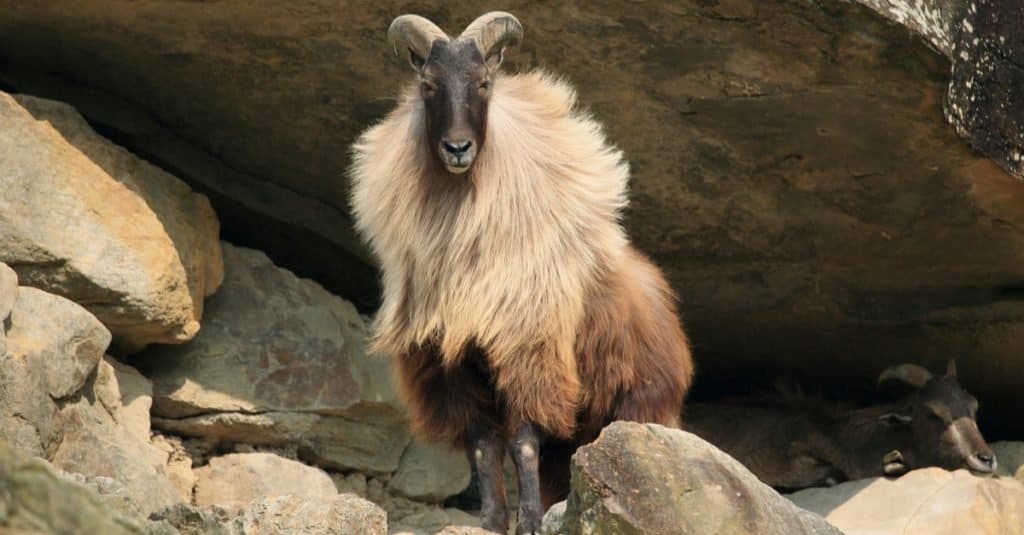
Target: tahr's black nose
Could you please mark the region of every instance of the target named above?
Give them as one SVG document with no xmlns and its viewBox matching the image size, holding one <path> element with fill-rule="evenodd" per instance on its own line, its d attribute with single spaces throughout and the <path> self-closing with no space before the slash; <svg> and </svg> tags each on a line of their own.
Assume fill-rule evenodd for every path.
<svg viewBox="0 0 1024 535">
<path fill-rule="evenodd" d="M 462 155 L 469 150 L 472 145 L 472 141 L 468 140 L 454 141 L 446 141 L 448 140 L 442 142 L 444 149 L 449 153 L 456 156 Z"/>
<path fill-rule="evenodd" d="M 991 453 L 982 452 L 978 452 L 974 454 L 975 458 L 985 465 L 990 468 L 994 465 L 995 461 L 995 456 Z"/>
</svg>

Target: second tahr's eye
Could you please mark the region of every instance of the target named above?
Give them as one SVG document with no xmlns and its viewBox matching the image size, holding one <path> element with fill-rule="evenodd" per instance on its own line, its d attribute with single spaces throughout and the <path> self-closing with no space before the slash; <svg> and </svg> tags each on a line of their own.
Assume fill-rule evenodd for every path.
<svg viewBox="0 0 1024 535">
<path fill-rule="evenodd" d="M 436 86 L 428 82 L 421 82 L 421 90 L 425 96 L 432 96 L 436 90 Z"/>
<path fill-rule="evenodd" d="M 491 85 L 490 81 L 485 80 L 478 85 L 480 91 L 486 91 L 490 89 Z"/>
</svg>

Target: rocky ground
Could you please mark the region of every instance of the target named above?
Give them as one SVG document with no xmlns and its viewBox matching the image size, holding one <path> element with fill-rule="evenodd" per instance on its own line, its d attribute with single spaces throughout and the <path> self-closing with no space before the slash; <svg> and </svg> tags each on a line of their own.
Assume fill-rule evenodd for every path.
<svg viewBox="0 0 1024 535">
<path fill-rule="evenodd" d="M 342 173 L 352 135 L 385 110 L 399 74 L 375 30 L 403 8 L 386 2 L 344 19 L 322 2 L 209 3 L 113 2 L 100 11 L 88 3 L 0 3 L 0 138 L 0 533 L 207 533 L 476 534 L 470 467 L 463 454 L 414 440 L 392 387 L 388 360 L 365 352 L 374 270 L 348 230 Z M 633 160 L 635 183 L 629 230 L 673 278 L 695 340 L 704 394 L 776 366 L 834 385 L 866 384 L 882 365 L 912 359 L 935 367 L 956 352 L 964 382 L 982 400 L 983 424 L 1019 440 L 1019 390 L 1024 374 L 1014 334 L 1023 329 L 1024 190 L 1007 172 L 1021 176 L 1012 154 L 1023 145 L 1015 91 L 1022 45 L 1005 25 L 1024 18 L 1011 2 L 862 2 L 925 36 L 938 55 L 865 8 L 837 2 L 716 0 L 639 4 L 626 16 L 617 2 L 596 2 L 586 10 L 573 5 L 513 2 L 532 39 L 512 66 L 544 64 L 568 75 Z M 615 423 L 573 458 L 571 495 L 545 516 L 545 533 L 766 533 L 770 534 L 1013 533 L 1024 531 L 1024 444 L 996 443 L 1001 472 L 994 479 L 925 468 L 896 479 L 861 480 L 781 497 L 726 454 L 689 433 L 650 425 Z M 447 27 L 484 8 L 466 3 L 427 13 Z M 580 49 L 606 57 L 599 69 Z"/>
</svg>

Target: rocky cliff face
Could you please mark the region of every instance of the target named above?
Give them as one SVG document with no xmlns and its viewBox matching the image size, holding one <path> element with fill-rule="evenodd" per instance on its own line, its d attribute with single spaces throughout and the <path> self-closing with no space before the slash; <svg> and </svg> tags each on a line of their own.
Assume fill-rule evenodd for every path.
<svg viewBox="0 0 1024 535">
<path fill-rule="evenodd" d="M 946 59 L 867 8 L 835 1 L 693 1 L 622 5 L 611 1 L 576 4 L 502 3 L 524 21 L 527 33 L 523 48 L 510 56 L 510 70 L 543 67 L 567 76 L 631 161 L 634 178 L 628 224 L 632 236 L 665 270 L 682 299 L 682 313 L 694 338 L 704 387 L 727 388 L 739 377 L 760 375 L 767 366 L 783 368 L 828 384 L 868 384 L 877 369 L 910 358 L 934 368 L 955 356 L 968 388 L 980 392 L 989 412 L 1009 407 L 1024 371 L 1013 342 L 1024 329 L 1021 288 L 1024 283 L 1024 190 L 995 163 L 972 151 L 941 117 L 951 66 Z M 392 17 L 412 6 L 390 1 L 341 11 L 331 2 L 189 3 L 163 1 L 51 4 L 3 1 L 0 25 L 0 79 L 11 87 L 72 101 L 102 131 L 177 174 L 211 198 L 229 239 L 267 251 L 272 259 L 371 310 L 376 296 L 374 268 L 353 235 L 346 203 L 347 148 L 358 132 L 385 113 L 409 71 L 384 43 L 383 32 Z M 907 19 L 949 54 L 961 39 L 953 11 L 938 5 Z M 454 33 L 490 4 L 448 4 L 422 12 Z"/>
<path fill-rule="evenodd" d="M 341 9 L 336 2 L 135 0 L 44 2 L 0 1 L 0 306 L 0 461 L 0 529 L 66 532 L 73 526 L 109 533 L 473 533 L 473 521 L 469 466 L 462 453 L 414 441 L 391 387 L 387 360 L 366 353 L 367 317 L 376 301 L 376 269 L 351 230 L 346 198 L 347 147 L 361 130 L 388 111 L 398 86 L 412 75 L 384 44 L 383 33 L 392 16 L 421 6 L 387 1 Z M 1017 401 L 1024 370 L 1015 342 L 1024 331 L 1024 194 L 1020 179 L 1022 8 L 1012 1 L 862 0 L 868 7 L 835 0 L 710 0 L 562 3 L 452 3 L 420 11 L 454 33 L 485 9 L 508 8 L 526 25 L 526 42 L 506 63 L 510 71 L 541 67 L 566 76 L 631 161 L 634 178 L 627 224 L 634 241 L 663 267 L 679 295 L 698 361 L 698 398 L 743 390 L 768 370 L 782 370 L 825 388 L 869 384 L 885 365 L 913 360 L 935 370 L 956 357 L 963 385 L 982 400 L 981 426 L 988 436 L 1024 437 Z M 552 532 L 665 532 L 669 525 L 727 532 L 833 533 L 826 521 L 854 533 L 941 522 L 963 533 L 1019 529 L 1020 471 L 993 481 L 936 471 L 818 491 L 792 499 L 822 516 L 793 507 L 714 447 L 681 432 L 620 423 L 574 459 L 574 495 L 545 522 Z M 871 524 L 863 511 L 885 511 Z"/>
</svg>

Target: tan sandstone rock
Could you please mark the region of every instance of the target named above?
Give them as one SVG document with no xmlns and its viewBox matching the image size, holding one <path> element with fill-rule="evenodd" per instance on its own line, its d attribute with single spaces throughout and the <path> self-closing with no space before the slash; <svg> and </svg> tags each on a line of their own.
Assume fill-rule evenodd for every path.
<svg viewBox="0 0 1024 535">
<path fill-rule="evenodd" d="M 34 288 L 20 287 L 14 307 L 8 320 L 6 352 L 0 356 L 0 434 L 14 449 L 49 460 L 59 469 L 93 478 L 109 478 L 119 483 L 141 512 L 148 513 L 177 502 L 179 498 L 164 473 L 164 455 L 150 444 L 148 433 L 148 382 L 127 366 L 102 359 L 111 337 L 106 328 L 84 308 L 64 298 Z M 97 490 L 106 488 L 121 493 L 115 486 L 105 485 Z"/>
<path fill-rule="evenodd" d="M 265 453 L 249 453 L 245 454 L 229 454 L 211 459 L 208 465 L 195 469 L 196 478 L 195 503 L 200 506 L 217 505 L 234 512 L 243 509 L 254 500 L 289 495 L 300 499 L 311 498 L 330 498 L 336 495 L 337 491 L 330 477 L 323 471 L 296 461 Z"/>
<path fill-rule="evenodd" d="M 0 260 L 14 267 L 22 285 L 37 287 L 82 303 L 108 327 L 118 343 L 130 351 L 154 342 L 179 343 L 192 338 L 198 330 L 205 297 L 218 287 L 222 271 L 218 239 L 219 224 L 207 200 L 170 175 L 140 159 L 96 134 L 76 111 L 66 104 L 23 96 L 0 95 L 0 191 Z"/>
<path fill-rule="evenodd" d="M 1010 535 L 1024 532 L 1024 483 L 1012 478 L 983 478 L 974 476 L 965 470 L 950 472 L 935 467 L 913 471 L 897 479 L 874 478 L 843 483 L 831 488 L 808 489 L 791 495 L 790 499 L 799 506 L 823 515 L 831 523 L 848 535 Z"/>
<path fill-rule="evenodd" d="M 170 482 L 178 492 L 182 502 L 189 503 L 193 501 L 196 479 L 196 475 L 192 468 L 193 461 L 179 437 L 167 436 L 157 433 L 152 436 L 151 441 L 154 447 L 160 450 L 166 456 L 165 471 Z"/>
</svg>

